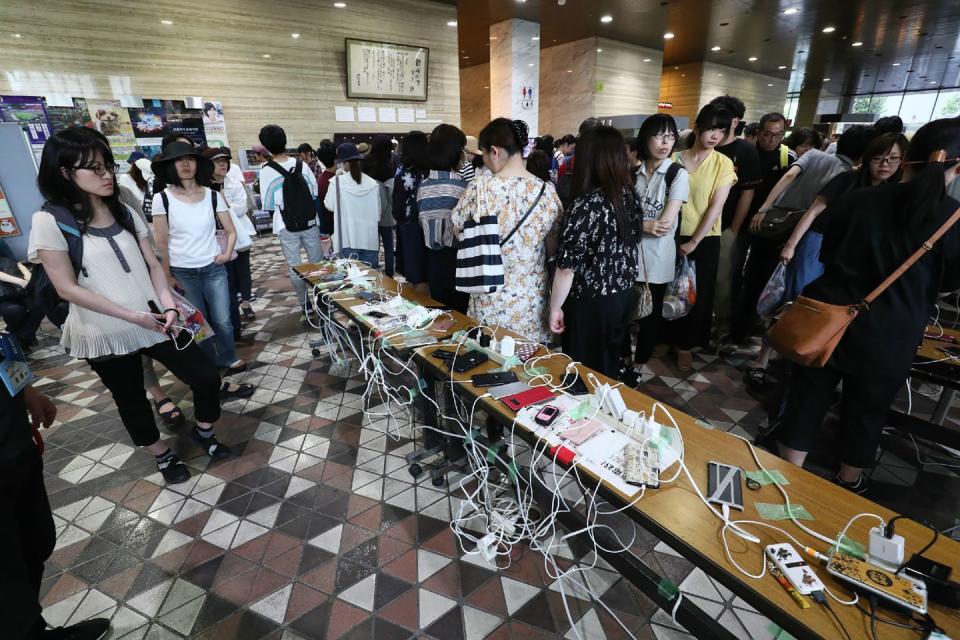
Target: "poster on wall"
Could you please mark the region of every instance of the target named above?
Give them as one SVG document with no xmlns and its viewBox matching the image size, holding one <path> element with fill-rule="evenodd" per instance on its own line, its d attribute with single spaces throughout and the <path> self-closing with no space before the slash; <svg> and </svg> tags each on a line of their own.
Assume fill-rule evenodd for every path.
<svg viewBox="0 0 960 640">
<path fill-rule="evenodd" d="M 162 107 L 129 108 L 128 111 L 134 135 L 137 139 L 138 143 L 143 139 L 162 139 L 164 132 L 164 112 Z"/>
<path fill-rule="evenodd" d="M 19 124 L 26 135 L 30 144 L 43 146 L 50 134 L 42 97 L 14 96 L 0 96 L 0 121 Z"/>
<path fill-rule="evenodd" d="M 201 109 L 188 109 L 183 100 L 163 100 L 162 105 L 166 132 L 187 135 L 197 146 L 206 143 L 206 137 L 203 119 L 203 113 Z"/>
<path fill-rule="evenodd" d="M 347 96 L 354 99 L 361 98 L 406 100 L 411 101 L 427 101 L 429 49 L 425 47 L 410 46 L 346 38 Z"/>
<path fill-rule="evenodd" d="M 217 147 L 228 146 L 226 127 L 223 113 L 222 104 L 219 100 L 213 99 L 204 99 L 203 114 L 202 120 L 208 146 Z"/>
<path fill-rule="evenodd" d="M 8 201 L 5 196 L 2 187 L 0 187 L 0 238 L 19 236 L 21 232 L 14 217 Z"/>
<path fill-rule="evenodd" d="M 135 147 L 136 141 L 127 109 L 122 107 L 118 100 L 87 100 L 87 106 L 90 118 L 86 125 L 103 133 L 108 139 L 116 162 L 123 165 Z"/>
<path fill-rule="evenodd" d="M 90 121 L 90 117 L 87 107 L 86 99 L 81 98 L 73 98 L 73 107 L 49 106 L 45 106 L 47 118 L 50 128 L 52 134 L 64 129 L 75 126 L 84 126 Z"/>
</svg>

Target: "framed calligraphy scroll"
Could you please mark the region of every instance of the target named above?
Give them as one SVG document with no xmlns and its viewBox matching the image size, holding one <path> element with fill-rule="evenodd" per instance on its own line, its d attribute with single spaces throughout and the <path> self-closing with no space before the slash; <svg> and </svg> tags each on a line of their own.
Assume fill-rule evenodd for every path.
<svg viewBox="0 0 960 640">
<path fill-rule="evenodd" d="M 380 99 L 410 101 L 426 101 L 428 96 L 428 82 L 429 48 L 346 38 L 347 97 L 357 99 Z"/>
</svg>

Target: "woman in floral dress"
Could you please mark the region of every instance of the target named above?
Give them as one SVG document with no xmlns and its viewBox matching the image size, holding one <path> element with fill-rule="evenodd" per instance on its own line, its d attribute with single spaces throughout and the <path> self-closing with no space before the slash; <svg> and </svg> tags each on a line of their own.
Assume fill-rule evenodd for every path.
<svg viewBox="0 0 960 640">
<path fill-rule="evenodd" d="M 551 336 L 546 320 L 547 278 L 545 239 L 556 223 L 561 212 L 561 203 L 552 184 L 535 177 L 525 169 L 522 151 L 528 140 L 528 128 L 524 122 L 498 118 L 489 123 L 480 133 L 479 142 L 485 165 L 494 175 L 478 176 L 465 191 L 451 217 L 455 233 L 459 235 L 468 219 L 492 211 L 497 215 L 500 236 L 503 240 L 516 228 L 508 242 L 501 247 L 505 284 L 493 294 L 471 294 L 468 314 L 487 326 L 500 326 L 539 343 L 547 343 Z"/>
</svg>

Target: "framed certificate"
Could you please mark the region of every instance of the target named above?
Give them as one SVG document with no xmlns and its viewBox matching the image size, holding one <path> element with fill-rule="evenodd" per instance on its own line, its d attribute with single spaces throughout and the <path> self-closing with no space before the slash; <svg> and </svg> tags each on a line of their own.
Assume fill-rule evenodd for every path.
<svg viewBox="0 0 960 640">
<path fill-rule="evenodd" d="M 346 38 L 347 97 L 355 99 L 379 99 L 401 101 L 426 101 L 428 97 L 429 48 Z"/>
</svg>

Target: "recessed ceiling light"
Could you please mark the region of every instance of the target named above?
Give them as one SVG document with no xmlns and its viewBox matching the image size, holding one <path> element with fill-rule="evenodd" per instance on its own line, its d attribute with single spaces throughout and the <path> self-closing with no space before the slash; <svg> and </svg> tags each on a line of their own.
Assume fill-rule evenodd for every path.
<svg viewBox="0 0 960 640">
<path fill-rule="evenodd" d="M 271 54 L 262 54 L 262 57 L 266 59 L 271 58 Z"/>
<path fill-rule="evenodd" d="M 534 65 L 534 63 L 528 63 L 528 67 L 533 67 Z"/>
<path fill-rule="evenodd" d="M 896 62 L 891 65 L 893 66 L 900 66 L 901 63 L 897 62 Z"/>
<path fill-rule="evenodd" d="M 855 47 L 859 47 L 863 45 L 864 44 L 860 41 L 856 41 L 851 44 L 851 46 Z"/>
<path fill-rule="evenodd" d="M 825 82 L 829 82 L 830 80 L 830 78 L 824 78 L 823 81 Z"/>
<path fill-rule="evenodd" d="M 172 20 L 164 19 L 160 21 L 160 23 L 166 25 L 172 25 L 173 23 L 173 21 Z"/>
<path fill-rule="evenodd" d="M 664 33 L 663 38 L 667 40 L 673 39 L 675 36 L 675 34 L 671 32 L 668 32 Z"/>
<path fill-rule="evenodd" d="M 793 15 L 799 13 L 799 9 L 794 7 L 792 8 L 785 9 L 783 13 L 786 15 Z"/>
<path fill-rule="evenodd" d="M 713 46 L 711 49 L 711 51 L 720 51 L 721 49 L 721 47 L 719 46 Z"/>
<path fill-rule="evenodd" d="M 605 15 L 601 16 L 600 21 L 603 23 L 609 23 L 613 21 L 613 17 L 609 15 Z"/>
<path fill-rule="evenodd" d="M 571 73 L 574 71 L 571 69 L 567 69 L 566 71 L 567 73 Z"/>
<path fill-rule="evenodd" d="M 335 2 L 333 6 L 336 8 L 344 8 L 346 7 L 346 3 L 344 2 Z"/>
<path fill-rule="evenodd" d="M 22 38 L 22 34 L 18 33 L 14 33 L 13 32 L 12 37 L 17 38 L 17 39 Z"/>
<path fill-rule="evenodd" d="M 299 39 L 300 38 L 300 34 L 298 33 L 291 33 L 291 37 L 295 39 Z"/>
<path fill-rule="evenodd" d="M 835 31 L 835 27 L 831 26 L 829 26 L 822 29 L 823 34 L 824 33 L 831 33 Z"/>
<path fill-rule="evenodd" d="M 718 73 L 718 75 L 717 73 L 718 77 L 722 77 L 723 75 L 723 73 Z"/>
<path fill-rule="evenodd" d="M 498 38 L 495 36 L 490 36 L 489 39 L 491 40 L 495 40 Z"/>
<path fill-rule="evenodd" d="M 457 22 L 456 20 L 452 20 L 447 22 L 447 26 L 450 27 L 456 27 L 458 23 Z"/>
<path fill-rule="evenodd" d="M 489 89 L 489 86 L 484 86 L 484 89 Z"/>
<path fill-rule="evenodd" d="M 534 36 L 530 38 L 532 39 L 530 40 L 535 41 L 539 41 L 540 39 L 540 37 L 538 36 Z"/>
<path fill-rule="evenodd" d="M 651 62 L 651 59 L 647 58 L 642 60 L 645 62 Z"/>
<path fill-rule="evenodd" d="M 780 70 L 782 70 L 786 69 L 786 67 L 785 65 L 782 65 L 778 66 L 779 71 Z"/>
<path fill-rule="evenodd" d="M 933 80 L 932 80 L 928 83 L 933 84 L 937 84 L 937 81 Z"/>
<path fill-rule="evenodd" d="M 602 53 L 603 49 L 601 48 L 597 48 L 597 50 L 595 50 L 599 53 Z"/>
<path fill-rule="evenodd" d="M 757 61 L 759 59 L 755 56 L 752 56 L 748 58 L 748 61 L 753 62 Z"/>
</svg>

